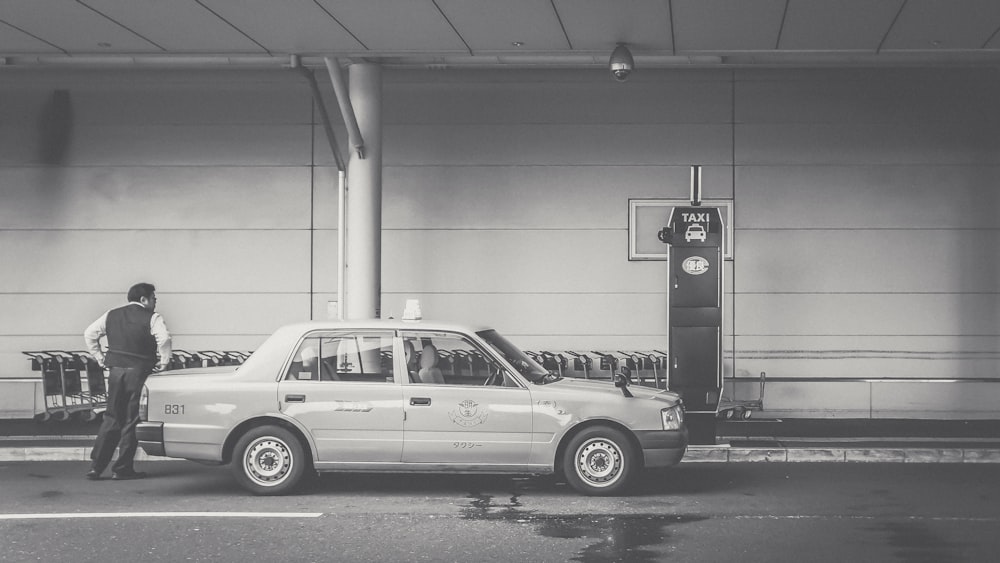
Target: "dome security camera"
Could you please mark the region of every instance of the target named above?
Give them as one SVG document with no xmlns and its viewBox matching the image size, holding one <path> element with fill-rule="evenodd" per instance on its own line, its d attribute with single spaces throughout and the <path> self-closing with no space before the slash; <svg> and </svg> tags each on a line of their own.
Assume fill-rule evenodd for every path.
<svg viewBox="0 0 1000 563">
<path fill-rule="evenodd" d="M 625 45 L 620 43 L 616 47 L 612 53 L 609 62 L 609 69 L 613 78 L 617 81 L 622 82 L 626 81 L 634 68 L 634 60 L 631 53 Z"/>
</svg>

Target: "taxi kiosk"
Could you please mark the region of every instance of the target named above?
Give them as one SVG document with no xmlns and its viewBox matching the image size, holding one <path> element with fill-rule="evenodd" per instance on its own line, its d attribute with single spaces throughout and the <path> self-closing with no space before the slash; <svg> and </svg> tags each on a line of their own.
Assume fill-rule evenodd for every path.
<svg viewBox="0 0 1000 563">
<path fill-rule="evenodd" d="M 700 167 L 692 167 L 692 204 L 688 207 L 677 207 L 672 210 L 667 225 L 658 235 L 661 241 L 668 244 L 668 387 L 683 398 L 691 444 L 716 444 L 716 418 L 723 382 L 722 348 L 723 266 L 723 242 L 725 234 L 721 209 L 701 206 Z"/>
</svg>

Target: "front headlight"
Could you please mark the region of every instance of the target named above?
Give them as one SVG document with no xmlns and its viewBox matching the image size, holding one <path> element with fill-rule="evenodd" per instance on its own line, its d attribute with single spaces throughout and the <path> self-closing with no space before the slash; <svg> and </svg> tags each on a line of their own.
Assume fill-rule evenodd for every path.
<svg viewBox="0 0 1000 563">
<path fill-rule="evenodd" d="M 661 413 L 662 425 L 664 430 L 679 430 L 683 422 L 684 416 L 683 409 L 680 404 L 679 404 L 669 408 L 661 409 Z"/>
<path fill-rule="evenodd" d="M 148 388 L 143 384 L 139 400 L 139 419 L 142 421 L 148 421 Z"/>
</svg>

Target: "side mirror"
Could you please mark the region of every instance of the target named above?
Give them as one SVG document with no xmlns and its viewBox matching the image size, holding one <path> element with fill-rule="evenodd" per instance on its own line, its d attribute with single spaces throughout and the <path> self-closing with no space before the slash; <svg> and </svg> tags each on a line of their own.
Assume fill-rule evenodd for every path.
<svg viewBox="0 0 1000 563">
<path fill-rule="evenodd" d="M 620 371 L 614 377 L 614 385 L 622 390 L 623 395 L 626 397 L 634 397 L 628 389 L 628 386 L 631 384 L 630 371 L 627 367 L 622 367 Z"/>
</svg>

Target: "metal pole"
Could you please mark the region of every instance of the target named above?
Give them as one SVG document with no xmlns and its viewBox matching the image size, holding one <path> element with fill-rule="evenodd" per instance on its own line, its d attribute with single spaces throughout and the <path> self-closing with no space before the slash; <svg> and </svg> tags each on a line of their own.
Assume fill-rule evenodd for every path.
<svg viewBox="0 0 1000 563">
<path fill-rule="evenodd" d="M 338 238 L 337 296 L 337 304 L 338 320 L 343 320 L 347 317 L 345 296 L 346 292 L 346 280 L 345 271 L 347 264 L 346 224 L 347 216 L 346 207 L 347 191 L 345 170 L 341 169 L 338 172 L 338 222 L 337 226 Z"/>
<path fill-rule="evenodd" d="M 702 180 L 701 165 L 693 165 L 691 168 L 691 206 L 700 206 L 702 202 Z"/>
<path fill-rule="evenodd" d="M 350 180 L 348 203 L 350 207 L 346 222 L 348 263 L 346 270 L 346 286 L 349 290 L 346 296 L 347 319 L 377 318 L 380 314 L 381 212 L 382 187 L 381 183 L 382 151 L 381 135 L 382 129 L 381 99 L 382 95 L 381 67 L 375 64 L 366 63 L 349 66 L 349 94 L 360 131 L 367 140 L 364 155 L 352 150 L 348 161 L 347 176 Z"/>
<path fill-rule="evenodd" d="M 360 158 L 364 159 L 364 138 L 361 133 L 351 99 L 348 88 L 340 71 L 339 62 L 336 58 L 325 57 L 324 61 L 331 79 L 348 134 L 348 139 Z"/>
</svg>

